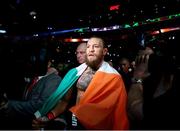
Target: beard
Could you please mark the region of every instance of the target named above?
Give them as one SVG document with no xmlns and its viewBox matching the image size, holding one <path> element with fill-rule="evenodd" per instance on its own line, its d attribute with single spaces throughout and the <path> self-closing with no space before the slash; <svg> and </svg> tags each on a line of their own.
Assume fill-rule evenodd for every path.
<svg viewBox="0 0 180 131">
<path fill-rule="evenodd" d="M 103 55 L 98 55 L 100 56 L 96 56 L 95 55 L 96 59 L 90 61 L 88 58 L 88 56 L 86 56 L 86 64 L 91 68 L 94 70 L 97 70 L 100 66 L 101 63 L 103 59 Z"/>
</svg>

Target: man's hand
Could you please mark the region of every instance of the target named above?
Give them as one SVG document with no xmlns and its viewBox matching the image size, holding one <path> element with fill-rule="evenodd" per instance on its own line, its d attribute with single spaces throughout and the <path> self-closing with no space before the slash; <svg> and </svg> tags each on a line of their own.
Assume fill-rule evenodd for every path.
<svg viewBox="0 0 180 131">
<path fill-rule="evenodd" d="M 148 68 L 148 64 L 149 56 L 154 53 L 153 52 L 150 48 L 146 48 L 146 49 L 139 52 L 138 56 L 137 56 L 135 61 L 136 67 L 134 71 L 133 77 L 137 79 L 142 79 L 142 80 L 146 78 L 148 76 L 149 76 Z"/>
<path fill-rule="evenodd" d="M 46 127 L 48 122 L 50 121 L 47 116 L 44 116 L 37 119 L 34 119 L 32 122 L 32 128 L 34 129 L 38 129 L 45 128 Z"/>
</svg>

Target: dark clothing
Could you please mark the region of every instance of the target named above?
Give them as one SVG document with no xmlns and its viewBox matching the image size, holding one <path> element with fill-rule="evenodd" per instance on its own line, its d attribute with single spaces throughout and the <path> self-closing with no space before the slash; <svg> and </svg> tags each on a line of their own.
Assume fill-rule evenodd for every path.
<svg viewBox="0 0 180 131">
<path fill-rule="evenodd" d="M 28 100 L 22 101 L 9 100 L 8 105 L 8 109 L 7 107 L 6 112 L 7 116 L 4 117 L 7 118 L 8 122 L 10 121 L 8 120 L 13 120 L 11 124 L 5 124 L 9 126 L 4 128 L 9 129 L 13 129 L 13 125 L 11 128 L 12 123 L 14 126 L 15 124 L 15 128 L 22 129 L 30 129 L 28 128 L 27 128 L 25 123 L 28 122 L 31 126 L 31 122 L 34 117 L 34 112 L 35 112 L 42 106 L 45 101 L 57 88 L 61 80 L 61 77 L 54 73 L 52 73 L 40 79 L 34 86 L 31 92 L 28 94 L 27 99 Z"/>
<path fill-rule="evenodd" d="M 145 80 L 144 91 L 144 112 L 143 129 L 169 130 L 180 129 L 180 125 L 178 120 L 180 117 L 180 109 L 179 105 L 180 95 L 179 81 L 180 82 L 179 72 L 178 70 L 174 76 L 172 87 L 163 94 L 155 98 L 153 98 L 153 96 L 155 89 L 153 89 L 153 86 L 156 87 L 156 78 L 154 77 L 146 81 Z M 147 81 L 151 81 L 151 83 L 149 82 Z"/>
<path fill-rule="evenodd" d="M 127 92 L 128 92 L 131 85 L 132 73 L 133 72 L 124 73 L 126 72 L 120 71 L 119 72 L 121 75 L 123 79 L 125 86 Z"/>
</svg>

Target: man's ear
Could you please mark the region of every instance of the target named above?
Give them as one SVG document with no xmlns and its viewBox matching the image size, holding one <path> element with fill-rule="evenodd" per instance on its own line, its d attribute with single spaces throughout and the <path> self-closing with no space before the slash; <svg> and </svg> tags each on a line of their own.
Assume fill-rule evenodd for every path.
<svg viewBox="0 0 180 131">
<path fill-rule="evenodd" d="M 107 54 L 108 50 L 109 49 L 105 48 L 103 50 L 103 55 L 105 56 Z"/>
</svg>

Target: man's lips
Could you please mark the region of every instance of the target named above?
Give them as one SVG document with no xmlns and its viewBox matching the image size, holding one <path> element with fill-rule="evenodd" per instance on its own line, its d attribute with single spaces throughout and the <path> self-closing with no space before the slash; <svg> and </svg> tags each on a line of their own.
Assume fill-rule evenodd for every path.
<svg viewBox="0 0 180 131">
<path fill-rule="evenodd" d="M 88 54 L 88 56 L 96 56 L 93 54 Z"/>
</svg>

